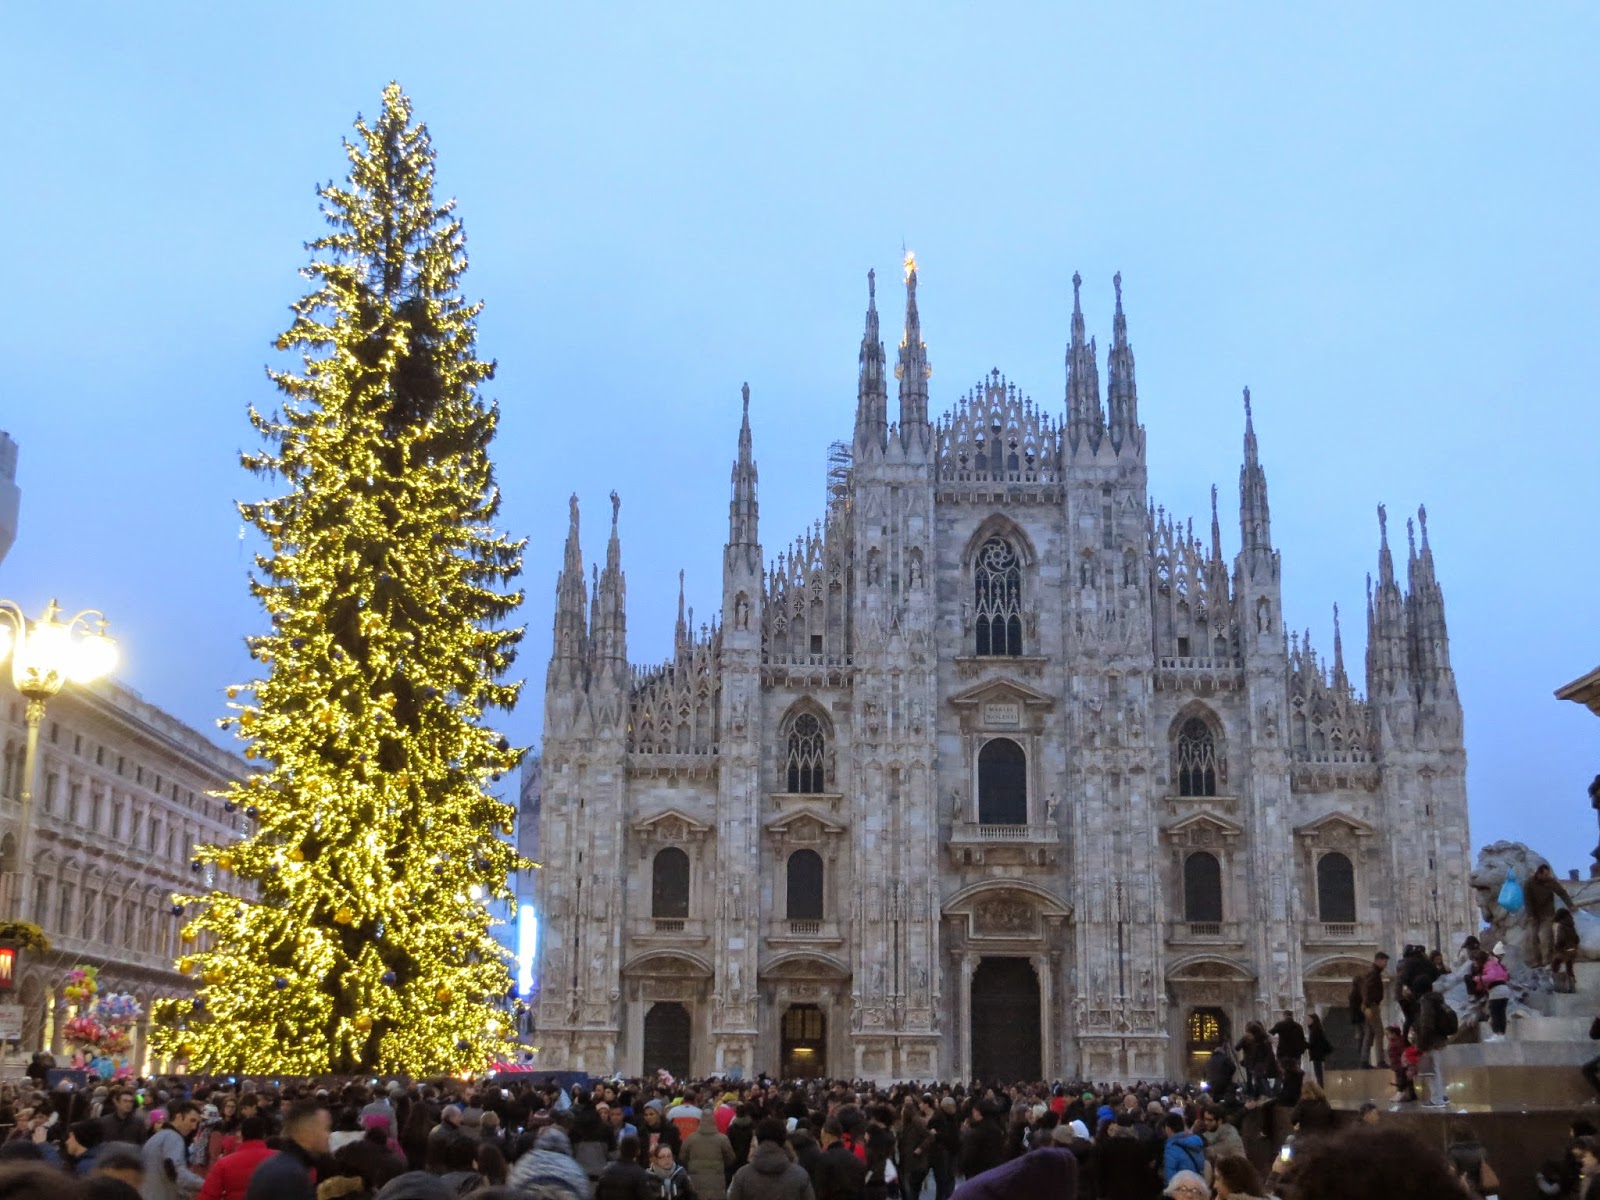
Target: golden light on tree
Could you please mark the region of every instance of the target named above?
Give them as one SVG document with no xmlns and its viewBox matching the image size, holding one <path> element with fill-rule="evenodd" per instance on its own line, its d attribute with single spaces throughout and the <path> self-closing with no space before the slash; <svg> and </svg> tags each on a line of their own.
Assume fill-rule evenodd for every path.
<svg viewBox="0 0 1600 1200">
<path fill-rule="evenodd" d="M 515 766 L 521 753 L 487 722 L 492 709 L 510 710 L 521 685 L 503 681 L 523 631 L 506 625 L 522 596 L 508 587 L 520 569 L 522 546 L 494 529 L 500 499 L 488 453 L 499 411 L 478 393 L 494 369 L 475 355 L 475 320 L 482 307 L 461 298 L 465 238 L 452 202 L 434 202 L 434 150 L 398 85 L 390 84 L 375 122 L 356 121 L 347 180 L 318 189 L 331 232 L 309 244 L 311 286 L 276 345 L 301 355 L 298 369 L 268 372 L 283 396 L 281 412 L 249 414 L 266 447 L 242 458 L 247 469 L 279 485 L 276 497 L 238 506 L 266 542 L 250 582 L 271 627 L 247 642 L 262 678 L 229 690 L 229 719 L 258 770 L 224 797 L 246 822 L 238 842 L 198 849 L 193 867 L 212 886 L 174 899 L 172 919 L 183 922 L 181 969 L 202 983 L 196 999 L 167 1006 L 155 1034 L 158 1054 L 186 1057 L 193 1069 L 283 1073 L 480 1071 L 506 1036 L 493 1021 L 511 980 L 484 902 L 509 896 L 507 878 L 520 862 L 498 835 L 515 813 L 489 793 L 490 784 Z"/>
</svg>

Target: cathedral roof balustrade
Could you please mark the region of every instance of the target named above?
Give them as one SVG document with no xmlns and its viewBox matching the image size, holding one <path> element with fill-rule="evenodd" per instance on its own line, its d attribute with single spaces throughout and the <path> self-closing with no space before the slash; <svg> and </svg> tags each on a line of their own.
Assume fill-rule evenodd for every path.
<svg viewBox="0 0 1600 1200">
<path fill-rule="evenodd" d="M 1242 659 L 1236 656 L 1216 656 L 1194 657 L 1162 656 L 1157 658 L 1153 681 L 1158 691 L 1191 691 L 1205 694 L 1214 691 L 1236 691 L 1245 689 L 1245 681 Z"/>
<path fill-rule="evenodd" d="M 1334 947 L 1357 946 L 1377 948 L 1379 933 L 1377 924 L 1373 922 L 1326 922 L 1318 920 L 1304 920 L 1302 924 L 1302 940 L 1307 947 Z"/>
<path fill-rule="evenodd" d="M 1166 942 L 1170 947 L 1211 946 L 1243 947 L 1245 943 L 1245 925 L 1239 921 L 1199 922 L 1176 920 L 1167 923 Z"/>
</svg>

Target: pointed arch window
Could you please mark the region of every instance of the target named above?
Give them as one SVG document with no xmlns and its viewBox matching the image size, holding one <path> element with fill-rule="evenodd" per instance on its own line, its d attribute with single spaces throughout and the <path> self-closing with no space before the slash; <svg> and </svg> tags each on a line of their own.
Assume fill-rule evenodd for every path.
<svg viewBox="0 0 1600 1200">
<path fill-rule="evenodd" d="M 976 626 L 976 656 L 1020 656 L 1022 652 L 1022 576 L 1020 559 L 1009 542 L 997 536 L 987 540 L 978 551 L 974 574 Z"/>
<path fill-rule="evenodd" d="M 1026 755 L 1020 745 L 1008 738 L 995 738 L 984 744 L 979 754 L 978 767 L 979 819 L 980 825 L 1027 825 L 1028 817 Z"/>
<path fill-rule="evenodd" d="M 1223 919 L 1221 868 L 1217 856 L 1207 851 L 1198 851 L 1188 855 L 1184 862 L 1184 897 L 1185 921 L 1192 923 L 1220 923 Z"/>
<path fill-rule="evenodd" d="M 689 912 L 690 865 L 688 855 L 678 847 L 667 847 L 657 852 L 652 864 L 652 883 L 651 902 L 653 918 L 679 919 L 688 918 Z"/>
<path fill-rule="evenodd" d="M 824 915 L 824 864 L 820 855 L 808 848 L 793 852 L 787 862 L 786 915 L 789 920 L 822 920 Z"/>
<path fill-rule="evenodd" d="M 820 720 L 813 713 L 801 713 L 793 720 L 787 741 L 785 767 L 786 790 L 792 794 L 819 794 L 825 791 L 826 736 Z"/>
<path fill-rule="evenodd" d="M 1176 760 L 1178 795 L 1188 797 L 1203 797 L 1216 796 L 1218 771 L 1215 738 L 1210 726 L 1200 717 L 1191 717 L 1180 727 L 1176 748 Z"/>
<path fill-rule="evenodd" d="M 1338 852 L 1330 852 L 1322 855 L 1317 862 L 1317 889 L 1319 918 L 1326 923 L 1341 923 L 1354 924 L 1357 920 L 1353 864 L 1347 856 Z"/>
</svg>

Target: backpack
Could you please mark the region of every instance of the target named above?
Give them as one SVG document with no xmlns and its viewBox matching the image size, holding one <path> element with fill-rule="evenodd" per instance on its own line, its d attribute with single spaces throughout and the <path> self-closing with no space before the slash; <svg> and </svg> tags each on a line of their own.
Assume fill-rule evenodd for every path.
<svg viewBox="0 0 1600 1200">
<path fill-rule="evenodd" d="M 1446 1003 L 1442 998 L 1435 995 L 1434 1002 L 1436 1009 L 1434 1027 L 1435 1035 L 1445 1038 L 1453 1037 L 1459 1030 L 1459 1019 L 1453 1008 Z"/>
</svg>

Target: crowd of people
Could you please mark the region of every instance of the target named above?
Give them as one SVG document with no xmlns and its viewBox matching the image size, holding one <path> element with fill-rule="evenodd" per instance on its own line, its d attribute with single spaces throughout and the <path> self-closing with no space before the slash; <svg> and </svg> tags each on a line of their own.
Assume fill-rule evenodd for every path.
<svg viewBox="0 0 1600 1200">
<path fill-rule="evenodd" d="M 1208 1200 L 1212 1197 L 1459 1197 L 1491 1195 L 1496 1182 L 1482 1147 L 1461 1130 L 1447 1157 L 1384 1125 L 1371 1105 L 1356 1123 L 1341 1123 L 1315 1081 L 1296 1069 L 1293 1030 L 1276 1029 L 1279 1081 L 1207 1079 L 1206 1084 L 922 1086 L 830 1082 L 614 1080 L 561 1088 L 553 1081 L 510 1075 L 483 1082 L 291 1084 L 261 1088 L 166 1079 L 141 1088 L 0 1092 L 0 1196 L 8 1200 L 420 1200 L 829 1200 Z M 1556 1195 L 1599 1198 L 1600 1146 L 1591 1129 L 1549 1173 Z"/>
</svg>

